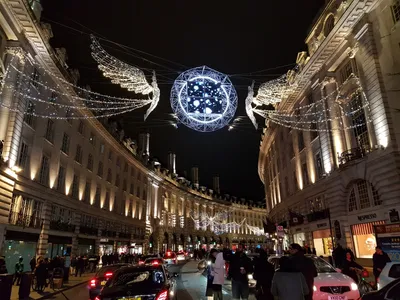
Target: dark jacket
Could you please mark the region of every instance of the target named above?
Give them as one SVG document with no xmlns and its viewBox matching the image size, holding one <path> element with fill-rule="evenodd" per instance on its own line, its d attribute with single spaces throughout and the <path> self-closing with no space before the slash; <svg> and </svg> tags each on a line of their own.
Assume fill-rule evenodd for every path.
<svg viewBox="0 0 400 300">
<path fill-rule="evenodd" d="M 305 257 L 303 253 L 299 252 L 294 255 L 290 258 L 291 264 L 292 268 L 293 266 L 294 271 L 302 273 L 308 286 L 309 294 L 311 297 L 313 292 L 314 278 L 318 276 L 317 270 L 313 261 L 311 258 Z"/>
<path fill-rule="evenodd" d="M 363 267 L 355 262 L 356 261 L 348 261 L 347 259 L 344 261 L 342 273 L 345 275 L 349 276 L 351 278 L 357 283 L 359 281 L 357 273 L 354 269 L 364 270 L 363 269 Z"/>
<path fill-rule="evenodd" d="M 246 283 L 248 283 L 248 274 L 253 272 L 253 266 L 251 261 L 244 252 L 238 253 L 237 251 L 234 255 L 230 255 L 227 257 L 229 261 L 229 275 L 234 281 L 238 281 Z M 246 272 L 245 274 L 241 274 L 241 268 L 244 268 Z"/>
<path fill-rule="evenodd" d="M 375 277 L 379 277 L 381 271 L 376 270 L 379 269 L 383 270 L 384 266 L 385 268 L 386 263 L 391 262 L 391 261 L 387 253 L 383 252 L 382 256 L 376 253 L 373 256 L 373 272 Z"/>
</svg>

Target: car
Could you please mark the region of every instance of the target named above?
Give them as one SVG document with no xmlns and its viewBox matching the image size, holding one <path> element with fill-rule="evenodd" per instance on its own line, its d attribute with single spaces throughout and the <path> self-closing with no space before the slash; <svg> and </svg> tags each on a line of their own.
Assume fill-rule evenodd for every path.
<svg viewBox="0 0 400 300">
<path fill-rule="evenodd" d="M 146 264 L 145 263 L 146 259 L 155 258 L 159 258 L 159 256 L 157 255 L 143 255 L 139 258 L 138 263 L 140 265 Z"/>
<path fill-rule="evenodd" d="M 168 265 L 173 264 L 177 264 L 177 257 L 176 253 L 171 251 L 167 251 L 164 256 L 163 258 L 167 266 Z"/>
<path fill-rule="evenodd" d="M 89 298 L 92 300 L 96 298 L 96 297 L 100 292 L 110 278 L 114 275 L 115 271 L 123 267 L 128 266 L 128 264 L 114 264 L 112 265 L 108 265 L 101 268 L 97 271 L 95 275 L 89 282 Z"/>
<path fill-rule="evenodd" d="M 154 257 L 150 258 L 147 258 L 144 263 L 146 265 L 164 265 L 165 263 L 165 261 L 161 258 Z"/>
<path fill-rule="evenodd" d="M 113 277 L 109 280 L 95 300 L 118 299 L 129 299 L 176 300 L 176 283 L 175 278 L 177 275 L 175 272 L 174 276 L 169 276 L 164 267 L 161 265 L 156 266 L 152 265 L 135 265 L 133 266 L 125 267 L 118 270 Z"/>
<path fill-rule="evenodd" d="M 176 254 L 177 258 L 178 261 L 182 261 L 186 260 L 186 256 L 185 252 L 181 251 Z"/>
<path fill-rule="evenodd" d="M 383 300 L 381 299 L 390 300 L 400 300 L 400 278 L 392 281 L 377 291 L 373 291 L 366 294 L 362 296 L 361 300 Z"/>
<path fill-rule="evenodd" d="M 313 292 L 313 300 L 350 300 L 352 299 L 356 300 L 360 298 L 360 293 L 358 289 L 358 285 L 349 277 L 341 273 L 339 269 L 336 269 L 322 258 L 314 255 L 305 255 L 313 261 L 317 269 L 318 275 L 314 280 Z M 268 261 L 274 265 L 276 270 L 279 268 L 279 258 L 282 256 L 269 256 Z"/>
<path fill-rule="evenodd" d="M 377 281 L 377 289 L 379 290 L 388 284 L 396 279 L 400 278 L 400 262 L 388 262 L 383 269 Z"/>
</svg>

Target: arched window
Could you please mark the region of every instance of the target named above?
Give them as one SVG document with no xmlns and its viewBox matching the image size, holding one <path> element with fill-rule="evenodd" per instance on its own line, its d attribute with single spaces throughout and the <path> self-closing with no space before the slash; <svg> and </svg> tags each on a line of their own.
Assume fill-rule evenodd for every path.
<svg viewBox="0 0 400 300">
<path fill-rule="evenodd" d="M 324 26 L 324 36 L 327 37 L 334 27 L 335 26 L 334 21 L 335 23 L 334 17 L 331 13 L 325 21 Z"/>
<path fill-rule="evenodd" d="M 348 206 L 348 212 L 365 209 L 370 207 L 377 206 L 382 204 L 377 191 L 370 182 L 363 180 L 359 180 L 351 184 L 351 190 L 349 195 Z"/>
</svg>

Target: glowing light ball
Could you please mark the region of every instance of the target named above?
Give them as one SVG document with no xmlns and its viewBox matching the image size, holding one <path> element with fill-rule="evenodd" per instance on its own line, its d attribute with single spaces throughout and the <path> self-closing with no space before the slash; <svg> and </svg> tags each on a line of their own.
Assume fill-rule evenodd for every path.
<svg viewBox="0 0 400 300">
<path fill-rule="evenodd" d="M 174 112 L 182 124 L 194 130 L 202 132 L 210 132 L 218 130 L 226 126 L 234 116 L 237 108 L 237 94 L 228 76 L 205 66 L 188 70 L 180 74 L 175 81 L 171 91 L 171 106 Z"/>
</svg>

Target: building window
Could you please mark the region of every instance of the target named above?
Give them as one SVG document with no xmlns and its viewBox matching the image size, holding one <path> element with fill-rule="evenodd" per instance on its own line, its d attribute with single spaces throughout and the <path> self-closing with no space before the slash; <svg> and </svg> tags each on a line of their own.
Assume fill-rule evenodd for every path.
<svg viewBox="0 0 400 300">
<path fill-rule="evenodd" d="M 143 200 L 147 200 L 147 194 L 145 189 L 143 192 Z"/>
<path fill-rule="evenodd" d="M 97 204 L 95 205 L 100 206 L 101 190 L 101 186 L 99 185 L 98 184 L 96 188 L 95 199 L 95 203 L 93 204 Z"/>
<path fill-rule="evenodd" d="M 394 5 L 391 5 L 391 9 L 394 23 L 397 23 L 400 19 L 400 1 L 397 1 L 392 4 Z"/>
<path fill-rule="evenodd" d="M 117 167 L 120 167 L 120 157 L 117 157 L 116 164 Z"/>
<path fill-rule="evenodd" d="M 67 121 L 71 126 L 73 122 L 73 119 L 71 118 L 73 115 L 72 111 L 70 110 L 72 109 L 67 108 L 66 111 L 65 117 Z"/>
<path fill-rule="evenodd" d="M 134 185 L 132 182 L 130 185 L 130 194 L 132 194 L 133 196 L 134 192 Z"/>
<path fill-rule="evenodd" d="M 327 37 L 334 27 L 335 26 L 334 21 L 335 23 L 334 16 L 332 14 L 325 20 L 324 29 L 324 36 Z"/>
<path fill-rule="evenodd" d="M 110 149 L 108 154 L 108 158 L 111 162 L 112 161 L 113 155 L 113 153 L 111 149 Z"/>
<path fill-rule="evenodd" d="M 103 163 L 100 161 L 98 165 L 98 169 L 97 174 L 99 177 L 103 177 Z"/>
<path fill-rule="evenodd" d="M 374 222 L 366 223 L 354 225 L 351 226 L 351 232 L 354 242 L 355 254 L 357 258 L 367 258 L 371 259 L 375 251 L 375 247 L 377 246 L 376 239 L 374 232 L 374 225 L 381 225 L 385 224 L 385 221 L 376 221 Z"/>
<path fill-rule="evenodd" d="M 105 201 L 103 207 L 103 209 L 109 210 L 110 206 L 110 190 L 107 189 L 106 192 Z"/>
<path fill-rule="evenodd" d="M 138 172 L 137 179 L 139 182 L 141 179 L 141 174 L 142 173 Z"/>
<path fill-rule="evenodd" d="M 48 186 L 49 184 L 49 172 L 50 160 L 48 156 L 44 155 L 42 157 L 42 161 L 39 176 L 39 182 L 44 185 Z"/>
<path fill-rule="evenodd" d="M 323 166 L 322 161 L 321 154 L 319 151 L 315 156 L 315 160 L 316 174 L 318 179 L 322 178 L 324 172 L 323 170 Z"/>
<path fill-rule="evenodd" d="M 66 154 L 70 153 L 69 152 L 70 138 L 68 134 L 64 133 L 62 142 L 61 151 L 62 151 Z"/>
<path fill-rule="evenodd" d="M 107 172 L 107 176 L 106 179 L 110 184 L 112 180 L 112 172 L 110 168 L 109 168 Z"/>
<path fill-rule="evenodd" d="M 76 199 L 80 198 L 79 197 L 79 175 L 75 174 L 74 175 L 72 185 L 72 197 Z"/>
<path fill-rule="evenodd" d="M 37 89 L 38 89 L 39 85 L 39 79 L 40 75 L 38 70 L 35 68 L 34 67 L 33 73 L 32 73 L 30 81 L 31 85 Z"/>
<path fill-rule="evenodd" d="M 363 104 L 362 95 L 359 93 L 352 97 L 350 104 L 350 109 L 354 112 L 351 116 L 351 122 L 354 127 L 353 131 L 358 147 L 368 149 L 369 141 L 367 125 L 365 113 L 363 108 Z"/>
<path fill-rule="evenodd" d="M 89 153 L 88 158 L 87 169 L 91 171 L 93 171 L 93 155 Z"/>
<path fill-rule="evenodd" d="M 49 142 L 53 143 L 54 135 L 54 125 L 55 125 L 53 120 L 49 119 L 47 121 L 47 126 L 46 130 L 45 137 Z"/>
<path fill-rule="evenodd" d="M 309 184 L 309 180 L 308 173 L 307 165 L 305 162 L 302 166 L 303 183 L 303 187 L 307 186 Z"/>
<path fill-rule="evenodd" d="M 90 203 L 90 195 L 91 185 L 91 181 L 90 180 L 86 181 L 86 182 L 84 194 L 84 198 L 83 199 L 85 203 Z"/>
<path fill-rule="evenodd" d="M 79 145 L 77 145 L 75 159 L 76 162 L 81 163 L 82 163 L 82 147 Z"/>
<path fill-rule="evenodd" d="M 56 92 L 52 91 L 51 94 L 51 96 L 49 98 L 49 102 L 55 103 L 57 101 L 58 95 Z"/>
<path fill-rule="evenodd" d="M 78 130 L 79 133 L 83 135 L 84 135 L 84 131 L 85 125 L 83 121 L 79 121 Z"/>
<path fill-rule="evenodd" d="M 383 204 L 382 203 L 378 193 L 371 183 L 364 180 L 360 180 L 352 184 L 349 198 L 348 203 L 348 211 L 351 212 L 360 209 L 364 209 Z"/>
<path fill-rule="evenodd" d="M 123 191 L 127 191 L 127 182 L 125 178 L 123 181 Z"/>
<path fill-rule="evenodd" d="M 135 173 L 135 170 L 133 166 L 131 169 L 131 175 L 134 179 L 135 174 L 134 176 Z"/>
<path fill-rule="evenodd" d="M 128 172 L 128 163 L 125 163 L 124 168 L 124 172 Z"/>
<path fill-rule="evenodd" d="M 140 187 L 137 187 L 136 197 L 137 196 L 139 199 L 140 197 Z"/>
<path fill-rule="evenodd" d="M 304 149 L 305 145 L 304 144 L 304 140 L 303 133 L 300 131 L 298 131 L 298 142 L 299 152 L 300 152 Z"/>
<path fill-rule="evenodd" d="M 27 144 L 23 142 L 21 144 L 20 152 L 18 160 L 18 166 L 22 169 L 26 167 L 29 159 L 29 148 Z"/>
<path fill-rule="evenodd" d="M 35 112 L 35 104 L 31 101 L 29 101 L 26 108 L 26 112 L 24 116 L 24 122 L 28 125 L 33 128 L 35 128 L 36 117 L 34 116 Z"/>
<path fill-rule="evenodd" d="M 119 174 L 116 175 L 115 186 L 118 187 L 119 187 L 120 183 L 120 178 Z"/>
<path fill-rule="evenodd" d="M 352 59 L 350 59 L 340 68 L 339 73 L 340 82 L 343 84 L 345 82 L 354 74 L 358 74 L 356 62 Z"/>
<path fill-rule="evenodd" d="M 62 166 L 60 166 L 59 169 L 57 183 L 57 190 L 62 193 L 65 192 L 65 181 L 66 169 Z"/>
<path fill-rule="evenodd" d="M 95 137 L 94 133 L 91 132 L 90 134 L 89 141 L 92 145 L 95 145 L 96 139 L 96 135 Z"/>
<path fill-rule="evenodd" d="M 100 145 L 100 154 L 104 154 L 105 149 L 105 145 L 102 143 Z"/>
</svg>

